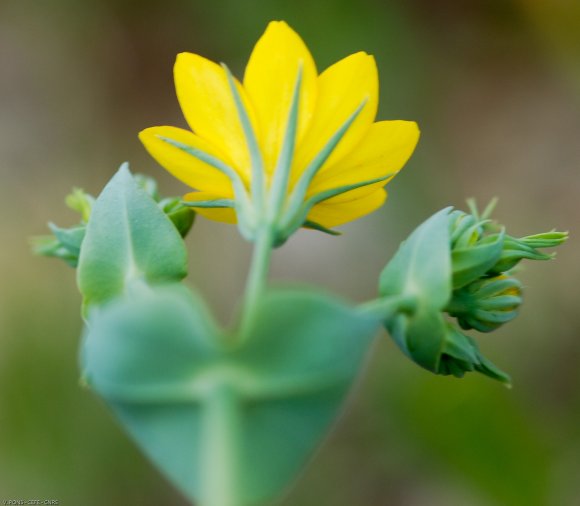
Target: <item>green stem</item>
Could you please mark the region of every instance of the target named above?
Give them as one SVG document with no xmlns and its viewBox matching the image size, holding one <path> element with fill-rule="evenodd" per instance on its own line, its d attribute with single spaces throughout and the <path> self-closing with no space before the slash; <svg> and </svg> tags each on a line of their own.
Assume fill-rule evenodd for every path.
<svg viewBox="0 0 580 506">
<path fill-rule="evenodd" d="M 241 328 L 241 335 L 246 337 L 247 331 L 255 313 L 257 302 L 265 290 L 270 264 L 273 246 L 273 233 L 272 228 L 267 225 L 257 232 L 250 270 L 248 276 L 243 302 L 243 308 Z"/>
<path fill-rule="evenodd" d="M 362 304 L 358 307 L 359 311 L 379 319 L 386 324 L 399 313 L 411 313 L 416 309 L 417 301 L 416 297 L 411 295 L 392 295 L 394 296 L 385 297 L 373 300 Z"/>
<path fill-rule="evenodd" d="M 225 383 L 219 383 L 209 391 L 202 408 L 202 419 L 201 458 L 199 463 L 201 471 L 201 506 L 238 506 L 242 504 L 239 491 L 240 487 L 240 465 L 241 461 L 240 450 L 240 406 L 238 397 L 233 387 Z"/>
</svg>

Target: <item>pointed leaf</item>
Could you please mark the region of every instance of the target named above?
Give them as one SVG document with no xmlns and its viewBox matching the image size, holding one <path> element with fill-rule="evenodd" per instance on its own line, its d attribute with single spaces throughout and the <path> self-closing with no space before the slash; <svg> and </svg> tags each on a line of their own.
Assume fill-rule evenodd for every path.
<svg viewBox="0 0 580 506">
<path fill-rule="evenodd" d="M 451 208 L 447 208 L 440 211 L 421 224 L 400 247 L 396 254 L 383 271 L 380 278 L 379 290 L 382 296 L 398 295 L 403 296 L 407 295 L 419 297 L 421 303 L 435 310 L 441 310 L 447 303 L 451 294 L 451 270 L 449 236 L 449 213 Z"/>
<path fill-rule="evenodd" d="M 182 279 L 186 274 L 186 251 L 182 240 L 176 228 L 148 194 L 136 184 L 127 166 L 123 165 L 107 185 L 96 201 L 92 210 L 79 260 L 78 279 L 79 288 L 85 299 L 85 304 L 101 304 L 123 293 L 129 281 L 133 279 L 141 279 L 154 284 Z"/>
</svg>

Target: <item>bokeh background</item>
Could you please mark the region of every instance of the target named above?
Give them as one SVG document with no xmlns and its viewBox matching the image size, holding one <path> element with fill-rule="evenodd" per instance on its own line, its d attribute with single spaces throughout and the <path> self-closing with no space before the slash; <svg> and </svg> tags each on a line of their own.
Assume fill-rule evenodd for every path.
<svg viewBox="0 0 580 506">
<path fill-rule="evenodd" d="M 391 186 L 388 204 L 374 215 L 344 227 L 341 239 L 303 230 L 275 255 L 273 278 L 310 281 L 360 302 L 374 296 L 379 272 L 406 234 L 435 210 L 473 196 L 483 203 L 495 196 L 501 197 L 496 215 L 515 236 L 558 228 L 572 231 L 572 240 L 559 252 L 557 262 L 530 265 L 522 273 L 527 300 L 517 321 L 480 340 L 484 352 L 514 376 L 513 391 L 475 374 L 462 380 L 436 377 L 411 364 L 386 337 L 379 342 L 347 414 L 282 505 L 473 506 L 567 506 L 580 504 L 580 337 L 578 237 L 580 211 L 580 3 L 575 0 L 485 0 L 468 2 L 419 0 L 258 1 L 254 0 L 85 0 L 1 0 L 0 15 L 0 499 L 58 499 L 62 505 L 186 505 L 185 501 L 153 468 L 126 437 L 101 401 L 78 385 L 77 352 L 81 323 L 73 270 L 56 261 L 30 256 L 28 237 L 45 233 L 48 219 L 67 226 L 77 219 L 61 202 L 73 185 L 97 194 L 122 161 L 129 160 L 134 170 L 158 177 L 164 194 L 179 194 L 185 189 L 163 172 L 141 147 L 135 134 L 142 128 L 159 124 L 184 125 L 173 90 L 172 67 L 176 53 L 189 50 L 229 64 L 240 75 L 253 44 L 270 19 L 285 19 L 303 36 L 321 68 L 360 49 L 375 54 L 381 74 L 381 119 L 417 119 L 423 134 L 416 154 Z M 191 263 L 189 281 L 203 292 L 224 324 L 229 320 L 243 288 L 250 250 L 232 227 L 199 219 L 188 239 Z"/>
</svg>

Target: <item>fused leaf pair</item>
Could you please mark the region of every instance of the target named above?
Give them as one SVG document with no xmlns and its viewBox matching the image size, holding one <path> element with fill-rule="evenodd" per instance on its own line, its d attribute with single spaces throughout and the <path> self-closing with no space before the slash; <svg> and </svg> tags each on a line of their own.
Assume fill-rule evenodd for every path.
<svg viewBox="0 0 580 506">
<path fill-rule="evenodd" d="M 303 290 L 273 290 L 260 300 L 245 335 L 218 327 L 200 297 L 178 282 L 186 275 L 186 252 L 179 232 L 151 197 L 136 184 L 126 167 L 121 169 L 105 188 L 93 208 L 80 254 L 78 279 L 88 321 L 81 352 L 81 365 L 85 382 L 105 400 L 132 437 L 168 478 L 190 498 L 213 505 L 225 486 L 235 489 L 238 504 L 258 504 L 277 496 L 297 475 L 341 409 L 344 399 L 360 369 L 379 322 L 329 295 Z"/>
</svg>

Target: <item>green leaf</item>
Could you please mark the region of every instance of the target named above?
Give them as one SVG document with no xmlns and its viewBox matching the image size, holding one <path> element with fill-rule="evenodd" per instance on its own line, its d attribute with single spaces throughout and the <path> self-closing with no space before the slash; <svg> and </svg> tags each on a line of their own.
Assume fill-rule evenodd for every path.
<svg viewBox="0 0 580 506">
<path fill-rule="evenodd" d="M 412 360 L 421 366 L 435 373 L 439 373 L 439 365 L 446 335 L 445 323 L 440 312 L 424 306 L 419 306 L 416 312 L 411 315 L 400 314 L 388 325 L 387 329 L 401 350 Z"/>
<path fill-rule="evenodd" d="M 441 311 L 451 297 L 451 278 L 449 217 L 450 207 L 436 213 L 418 227 L 400 247 L 396 254 L 383 271 L 380 278 L 379 291 L 382 297 L 396 296 L 413 297 L 418 301 L 412 314 L 400 314 L 395 318 L 385 323 L 387 329 L 403 352 L 416 363 L 433 372 L 437 372 L 445 335 L 445 327 L 441 315 Z"/>
<path fill-rule="evenodd" d="M 382 272 L 379 285 L 379 291 L 382 296 L 414 296 L 419 299 L 419 303 L 438 311 L 444 308 L 451 295 L 451 272 L 449 226 L 449 213 L 451 208 L 446 208 L 436 213 L 417 228 L 401 246 L 393 258 Z"/>
<path fill-rule="evenodd" d="M 125 163 L 103 190 L 93 207 L 81 251 L 77 276 L 79 288 L 85 299 L 85 305 L 101 304 L 123 293 L 130 280 L 140 279 L 153 284 L 170 282 L 182 279 L 186 274 L 186 252 L 182 239 L 172 223 L 149 195 L 136 184 Z"/>
<path fill-rule="evenodd" d="M 53 233 L 58 242 L 72 254 L 77 257 L 80 255 L 81 245 L 84 239 L 86 231 L 86 226 L 82 225 L 69 228 L 62 228 L 52 223 L 49 223 L 49 228 Z"/>
<path fill-rule="evenodd" d="M 378 324 L 338 300 L 316 292 L 292 290 L 268 292 L 260 301 L 247 339 L 233 341 L 217 328 L 199 299 L 177 284 L 143 291 L 92 313 L 88 333 L 83 345 L 82 362 L 88 382 L 107 402 L 132 436 L 158 467 L 191 499 L 203 499 L 213 492 L 210 488 L 230 466 L 238 470 L 237 491 L 241 504 L 254 504 L 273 499 L 297 476 L 340 411 L 346 395 L 363 364 Z M 235 403 L 226 411 L 233 415 L 232 431 L 226 431 L 223 418 L 211 420 L 217 387 L 226 387 Z M 211 446 L 216 443 L 222 451 L 224 441 L 238 440 L 230 450 L 231 463 L 223 468 L 211 469 L 221 453 Z"/>
</svg>

